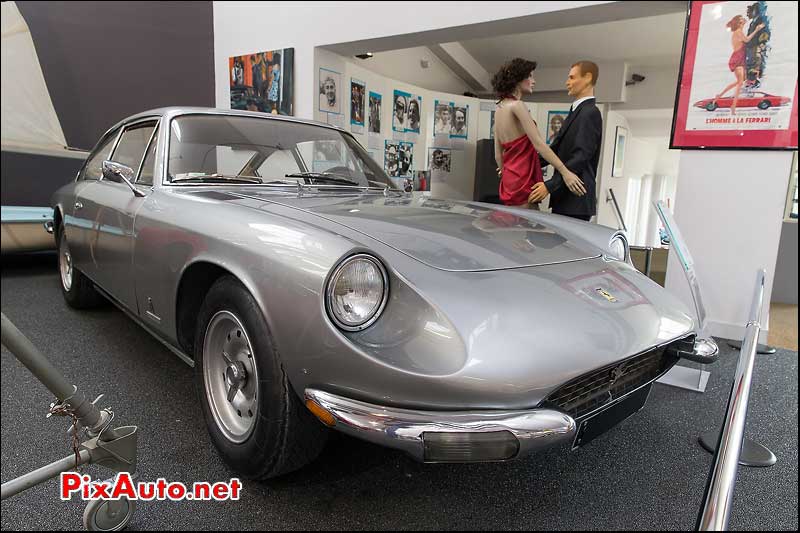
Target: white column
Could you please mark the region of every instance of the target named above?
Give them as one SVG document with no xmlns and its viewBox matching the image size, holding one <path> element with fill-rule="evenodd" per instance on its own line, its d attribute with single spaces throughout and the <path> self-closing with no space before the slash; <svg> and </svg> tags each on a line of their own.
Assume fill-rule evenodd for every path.
<svg viewBox="0 0 800 533">
<path fill-rule="evenodd" d="M 709 329 L 712 335 L 732 339 L 742 339 L 746 325 L 757 269 L 764 268 L 767 273 L 761 342 L 765 342 L 768 330 L 768 303 L 771 295 L 792 158 L 792 152 L 768 151 L 682 151 L 680 159 L 674 216 L 693 257 L 707 312 Z M 693 309 L 691 297 L 679 262 L 671 250 L 666 278 L 666 288 L 684 300 L 689 308 Z"/>
</svg>

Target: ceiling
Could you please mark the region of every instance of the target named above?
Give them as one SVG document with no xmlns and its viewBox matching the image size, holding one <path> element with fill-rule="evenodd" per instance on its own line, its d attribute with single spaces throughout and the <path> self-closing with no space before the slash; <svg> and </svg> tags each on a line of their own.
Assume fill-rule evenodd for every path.
<svg viewBox="0 0 800 533">
<path fill-rule="evenodd" d="M 680 60 L 686 17 L 685 11 L 675 11 L 673 6 L 671 12 L 650 16 L 609 21 L 593 24 L 543 29 L 526 33 L 497 34 L 491 37 L 461 40 L 456 42 L 474 59 L 474 63 L 484 70 L 484 79 L 494 73 L 507 60 L 514 57 L 523 57 L 537 61 L 540 67 L 567 67 L 580 58 L 602 63 L 628 63 L 632 68 L 650 67 L 654 68 L 673 67 L 676 71 Z M 429 43 L 425 46 L 374 52 L 372 59 L 356 62 L 361 66 L 382 75 L 432 90 L 459 94 L 465 91 L 477 92 L 474 83 L 470 83 L 470 74 L 436 57 L 439 44 Z M 429 59 L 429 68 L 420 68 L 420 59 Z"/>
<path fill-rule="evenodd" d="M 686 17 L 685 13 L 672 13 L 663 15 L 580 26 L 462 41 L 461 45 L 489 72 L 495 72 L 508 58 L 523 57 L 537 61 L 540 67 L 559 67 L 570 64 L 577 59 L 588 59 L 599 63 L 621 61 L 637 66 L 645 65 L 658 67 L 679 64 Z"/>
</svg>

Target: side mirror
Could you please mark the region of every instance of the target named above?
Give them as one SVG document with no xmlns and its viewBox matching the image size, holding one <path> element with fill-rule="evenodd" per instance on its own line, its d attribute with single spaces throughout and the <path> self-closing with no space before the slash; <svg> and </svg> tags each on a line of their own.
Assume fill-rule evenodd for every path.
<svg viewBox="0 0 800 533">
<path fill-rule="evenodd" d="M 102 163 L 102 173 L 104 179 L 118 183 L 122 183 L 126 181 L 131 182 L 134 178 L 134 172 L 129 166 L 107 160 Z"/>
<path fill-rule="evenodd" d="M 125 183 L 137 197 L 142 197 L 146 195 L 140 191 L 133 185 L 134 173 L 133 169 L 125 165 L 107 160 L 102 163 L 102 174 L 104 179 L 117 183 Z"/>
</svg>

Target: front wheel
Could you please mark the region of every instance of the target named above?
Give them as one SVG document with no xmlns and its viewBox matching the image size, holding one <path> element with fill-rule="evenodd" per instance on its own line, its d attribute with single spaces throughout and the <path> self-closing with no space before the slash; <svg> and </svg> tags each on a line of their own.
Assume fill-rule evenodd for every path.
<svg viewBox="0 0 800 533">
<path fill-rule="evenodd" d="M 63 224 L 61 224 L 57 233 L 58 263 L 62 295 L 69 306 L 78 309 L 86 309 L 96 307 L 103 303 L 103 298 L 95 289 L 91 281 L 75 268 L 68 240 L 66 236 Z"/>
<path fill-rule="evenodd" d="M 327 429 L 307 410 L 289 382 L 260 309 L 249 291 L 233 276 L 225 276 L 216 281 L 204 299 L 198 318 L 194 349 L 195 359 L 195 384 L 211 439 L 228 465 L 243 477 L 253 479 L 271 478 L 299 469 L 318 456 L 325 444 Z"/>
<path fill-rule="evenodd" d="M 762 110 L 766 110 L 767 109 L 771 106 L 771 102 L 768 100 L 763 100 L 758 103 L 757 107 Z"/>
<path fill-rule="evenodd" d="M 706 104 L 705 109 L 708 111 L 713 111 L 717 109 L 718 108 L 718 104 L 715 102 L 710 102 Z"/>
</svg>

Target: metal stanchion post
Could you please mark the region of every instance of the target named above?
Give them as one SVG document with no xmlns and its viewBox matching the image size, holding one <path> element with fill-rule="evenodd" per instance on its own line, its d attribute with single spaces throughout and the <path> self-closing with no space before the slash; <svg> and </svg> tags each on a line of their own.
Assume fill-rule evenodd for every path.
<svg viewBox="0 0 800 533">
<path fill-rule="evenodd" d="M 754 298 L 743 344 L 743 348 L 740 354 L 721 432 L 717 433 L 713 464 L 709 474 L 704 495 L 704 501 L 697 519 L 696 528 L 701 531 L 727 531 L 740 458 L 747 447 L 744 432 L 758 336 L 760 329 L 760 321 L 765 275 L 765 271 L 761 269 L 758 273 Z M 762 447 L 767 452 L 772 455 L 770 451 Z"/>
</svg>

